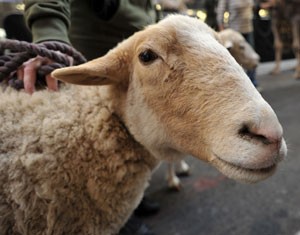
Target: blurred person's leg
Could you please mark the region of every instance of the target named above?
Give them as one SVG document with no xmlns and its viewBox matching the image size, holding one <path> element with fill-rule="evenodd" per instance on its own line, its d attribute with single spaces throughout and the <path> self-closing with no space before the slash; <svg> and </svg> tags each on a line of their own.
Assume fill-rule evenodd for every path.
<svg viewBox="0 0 300 235">
<path fill-rule="evenodd" d="M 254 70 L 247 70 L 246 73 L 255 87 L 259 88 L 260 91 L 262 89 L 260 88 L 257 80 L 256 79 L 256 69 L 252 69 Z M 251 33 L 242 34 L 245 39 L 253 48 L 253 49 L 255 48 L 254 43 L 254 36 L 253 32 L 249 32 Z"/>
</svg>

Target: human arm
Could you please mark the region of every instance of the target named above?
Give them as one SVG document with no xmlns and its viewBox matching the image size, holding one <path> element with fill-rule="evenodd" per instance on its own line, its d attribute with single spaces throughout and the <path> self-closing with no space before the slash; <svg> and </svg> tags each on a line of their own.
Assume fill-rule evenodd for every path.
<svg viewBox="0 0 300 235">
<path fill-rule="evenodd" d="M 58 41 L 63 42 L 69 44 L 70 42 L 68 36 L 68 30 L 70 23 L 70 0 L 49 1 L 41 0 L 24 0 L 25 6 L 25 11 L 24 13 L 26 22 L 30 29 L 32 33 L 33 37 L 33 42 L 38 43 L 46 41 Z M 24 88 L 27 93 L 33 93 L 35 89 L 36 72 L 39 67 L 44 64 L 51 63 L 51 61 L 39 56 L 26 62 L 23 65 L 18 71 L 18 78 L 24 82 Z M 49 90 L 57 90 L 58 88 L 57 81 L 48 74 L 45 79 Z"/>
<path fill-rule="evenodd" d="M 46 0 L 24 0 L 25 8 L 24 17 L 25 15 L 25 20 L 33 35 L 33 42 L 52 41 L 59 41 L 67 43 L 70 43 L 68 36 L 68 29 L 70 25 L 70 0 L 44 1 Z"/>
</svg>

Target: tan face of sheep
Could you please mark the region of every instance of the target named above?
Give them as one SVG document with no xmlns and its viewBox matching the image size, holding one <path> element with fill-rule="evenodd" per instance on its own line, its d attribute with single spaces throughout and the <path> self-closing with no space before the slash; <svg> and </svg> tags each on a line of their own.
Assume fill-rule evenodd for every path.
<svg viewBox="0 0 300 235">
<path fill-rule="evenodd" d="M 286 154 L 286 146 L 282 136 L 282 129 L 274 112 L 252 85 L 246 74 L 229 53 L 216 39 L 215 34 L 209 27 L 195 19 L 185 16 L 172 16 L 136 34 L 103 57 L 78 66 L 55 70 L 53 76 L 65 82 L 84 85 L 97 85 L 110 84 L 115 96 L 114 108 L 136 140 L 146 147 L 156 158 L 165 159 L 171 156 L 182 157 L 186 154 L 190 154 L 200 159 L 210 163 L 226 175 L 237 180 L 249 182 L 255 182 L 266 178 L 274 172 L 277 164 Z"/>
<path fill-rule="evenodd" d="M 222 30 L 219 34 L 220 39 L 223 45 L 229 50 L 232 55 L 236 60 L 244 69 L 249 70 L 256 68 L 258 66 L 260 58 L 259 56 L 254 50 L 251 46 L 244 38 L 240 33 L 234 30 L 230 29 Z"/>
</svg>

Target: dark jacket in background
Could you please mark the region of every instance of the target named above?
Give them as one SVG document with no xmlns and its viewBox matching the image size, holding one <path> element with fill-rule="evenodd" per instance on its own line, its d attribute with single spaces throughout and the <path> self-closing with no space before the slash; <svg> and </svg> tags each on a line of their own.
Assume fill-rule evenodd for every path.
<svg viewBox="0 0 300 235">
<path fill-rule="evenodd" d="M 103 55 L 109 50 L 118 44 L 122 40 L 127 38 L 135 32 L 150 24 L 155 22 L 155 10 L 150 0 L 124 0 L 112 1 L 116 4 L 108 5 L 102 5 L 104 1 L 100 1 L 101 3 L 91 0 L 53 0 L 49 1 L 45 0 L 24 0 L 25 6 L 25 18 L 28 25 L 31 28 L 34 42 L 38 42 L 52 40 L 62 41 L 67 43 L 71 43 L 76 49 L 80 51 L 89 59 L 93 59 Z"/>
</svg>

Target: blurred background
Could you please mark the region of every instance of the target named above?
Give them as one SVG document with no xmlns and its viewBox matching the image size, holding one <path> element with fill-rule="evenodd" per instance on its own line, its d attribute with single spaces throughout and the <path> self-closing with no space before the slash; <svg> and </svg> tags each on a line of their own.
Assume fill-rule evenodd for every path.
<svg viewBox="0 0 300 235">
<path fill-rule="evenodd" d="M 163 17 L 164 16 L 170 13 L 179 12 L 190 16 L 195 17 L 205 22 L 209 25 L 216 30 L 218 30 L 216 15 L 217 15 L 216 10 L 218 4 L 218 0 L 156 0 L 156 9 L 162 12 Z M 255 47 L 256 52 L 261 56 L 261 62 L 270 61 L 274 60 L 274 54 L 273 43 L 274 39 L 271 27 L 271 13 L 268 9 L 264 9 L 260 8 L 260 3 L 265 1 L 255 1 L 255 6 L 253 10 L 254 15 L 253 22 L 254 29 Z M 286 22 L 281 22 L 282 26 L 280 31 L 284 44 L 283 59 L 292 58 L 294 57 L 293 52 L 291 48 L 292 38 L 291 26 Z M 224 23 L 228 22 L 229 16 L 229 12 L 224 12 Z"/>
<path fill-rule="evenodd" d="M 219 0 L 153 0 L 156 6 L 157 16 L 158 20 L 170 13 L 180 13 L 195 17 L 205 22 L 218 31 L 216 19 L 216 8 Z M 24 6 L 21 0 L 0 0 L 0 37 L 6 37 L 10 39 L 16 39 L 20 40 L 31 41 L 31 36 L 24 23 L 23 14 Z M 261 62 L 270 61 L 274 60 L 273 37 L 271 26 L 271 14 L 268 10 L 259 8 L 258 3 L 254 10 L 254 19 L 253 19 L 255 43 L 255 49 L 261 58 Z M 294 57 L 291 47 L 288 45 L 292 43 L 291 28 L 286 22 L 282 22 L 283 26 L 281 32 L 285 44 L 283 54 L 283 59 L 292 58 Z M 228 22 L 229 17 L 229 13 L 225 11 L 224 18 L 224 23 Z"/>
</svg>

